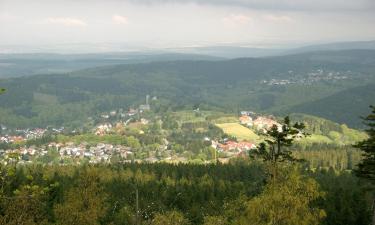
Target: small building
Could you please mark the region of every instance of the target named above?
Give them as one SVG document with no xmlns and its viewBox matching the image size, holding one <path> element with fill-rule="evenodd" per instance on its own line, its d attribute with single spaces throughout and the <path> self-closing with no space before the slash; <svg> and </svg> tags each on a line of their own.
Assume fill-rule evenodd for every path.
<svg viewBox="0 0 375 225">
<path fill-rule="evenodd" d="M 282 131 L 282 125 L 280 124 L 276 121 L 270 118 L 266 117 L 258 117 L 257 119 L 253 121 L 253 124 L 256 129 L 261 131 L 266 132 L 266 131 L 271 129 L 274 125 L 277 126 L 279 132 Z"/>
<path fill-rule="evenodd" d="M 241 115 L 243 116 L 239 117 L 239 120 L 242 125 L 251 126 L 253 126 L 253 121 L 251 117 L 247 115 Z"/>
</svg>

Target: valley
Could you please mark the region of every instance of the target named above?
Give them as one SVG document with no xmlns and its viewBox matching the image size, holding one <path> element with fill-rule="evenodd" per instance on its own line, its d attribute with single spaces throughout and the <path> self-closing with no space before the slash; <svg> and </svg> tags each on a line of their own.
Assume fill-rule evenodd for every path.
<svg viewBox="0 0 375 225">
<path fill-rule="evenodd" d="M 8 91 L 0 97 L 0 124 L 11 127 L 62 126 L 80 127 L 91 115 L 117 108 L 131 108 L 141 103 L 146 95 L 156 96 L 161 99 L 156 107 L 158 111 L 169 110 L 186 110 L 198 106 L 202 109 L 235 113 L 245 109 L 282 116 L 294 112 L 316 115 L 357 128 L 362 127 L 359 116 L 365 114 L 374 93 L 375 50 L 346 50 L 344 51 L 306 53 L 281 57 L 237 59 L 220 61 L 173 61 L 99 67 L 62 74 L 48 74 L 14 78 L 2 79 L 0 84 Z M 354 95 L 356 99 L 346 100 Z M 327 109 L 318 112 L 314 109 Z M 335 102 L 333 108 L 331 102 Z"/>
<path fill-rule="evenodd" d="M 375 225 L 375 0 L 370 0 L 282 0 L 77 0 L 0 0 L 0 225 Z"/>
</svg>

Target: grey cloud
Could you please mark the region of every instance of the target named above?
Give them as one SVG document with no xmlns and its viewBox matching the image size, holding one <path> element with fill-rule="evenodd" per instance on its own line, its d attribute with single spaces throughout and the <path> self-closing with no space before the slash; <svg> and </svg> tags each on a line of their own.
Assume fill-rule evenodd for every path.
<svg viewBox="0 0 375 225">
<path fill-rule="evenodd" d="M 106 1 L 100 0 L 35 0 L 35 2 L 44 2 L 48 3 L 59 2 L 59 3 L 66 2 L 72 2 L 76 3 L 83 2 L 98 2 L 103 3 L 116 2 L 120 2 L 136 4 L 156 5 L 172 3 L 175 4 L 182 4 L 193 3 L 203 5 L 230 6 L 234 6 L 260 10 L 283 10 L 306 11 L 358 11 L 375 12 L 375 0 L 104 0 Z M 27 0 L 0 0 L 0 7 L 2 2 L 27 2 Z"/>
<path fill-rule="evenodd" d="M 192 3 L 210 5 L 217 5 L 236 6 L 256 9 L 273 10 L 298 10 L 309 11 L 313 10 L 320 11 L 364 11 L 375 10 L 375 0 L 123 0 L 130 2 L 140 4 L 149 4 L 172 3 Z"/>
</svg>

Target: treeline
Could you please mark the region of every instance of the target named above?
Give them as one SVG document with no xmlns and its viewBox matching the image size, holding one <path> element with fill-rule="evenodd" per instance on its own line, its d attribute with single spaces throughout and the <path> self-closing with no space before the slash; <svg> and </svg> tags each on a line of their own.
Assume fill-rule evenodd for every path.
<svg viewBox="0 0 375 225">
<path fill-rule="evenodd" d="M 268 201 L 266 175 L 263 165 L 255 162 L 251 163 L 240 160 L 234 164 L 200 165 L 178 164 L 121 164 L 115 165 L 49 166 L 32 165 L 26 166 L 17 166 L 10 164 L 1 167 L 2 176 L 0 194 L 0 224 L 133 224 L 203 224 L 207 225 L 214 224 L 249 224 L 245 221 L 253 221 L 256 213 L 266 206 Z M 313 177 L 321 188 L 318 195 L 312 204 L 320 210 L 321 224 L 331 225 L 336 224 L 369 224 L 369 206 L 364 193 L 364 184 L 348 172 L 336 173 L 332 168 L 330 170 L 318 170 L 314 172 L 302 170 L 289 181 L 288 185 L 315 185 L 308 180 Z M 295 204 L 303 204 L 301 200 L 295 199 Z M 314 186 L 305 186 L 312 191 Z M 261 204 L 257 205 L 258 199 L 262 199 Z"/>
<path fill-rule="evenodd" d="M 304 145 L 297 142 L 294 146 L 290 147 L 290 149 L 295 157 L 299 159 L 304 159 L 306 163 L 310 169 L 329 168 L 336 170 L 351 170 L 355 169 L 357 164 L 359 163 L 362 158 L 362 153 L 357 149 L 350 145 L 324 144 L 326 143 L 316 143 L 309 145 Z"/>
<path fill-rule="evenodd" d="M 351 170 L 355 169 L 357 164 L 359 163 L 362 158 L 362 154 L 359 150 L 350 148 L 338 148 L 326 150 L 322 150 L 318 149 L 313 151 L 294 151 L 293 153 L 295 157 L 301 159 L 305 159 L 308 165 L 311 169 L 328 168 L 332 168 L 335 170 Z"/>
</svg>

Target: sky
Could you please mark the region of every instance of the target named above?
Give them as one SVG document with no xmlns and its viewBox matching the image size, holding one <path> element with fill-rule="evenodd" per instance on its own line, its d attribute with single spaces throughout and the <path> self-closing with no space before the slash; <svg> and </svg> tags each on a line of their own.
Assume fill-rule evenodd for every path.
<svg viewBox="0 0 375 225">
<path fill-rule="evenodd" d="M 78 46 L 82 48 L 95 46 L 98 51 L 112 51 L 118 48 L 147 48 L 151 49 L 225 45 L 259 47 L 274 47 L 345 41 L 375 40 L 375 0 L 369 0 L 100 0 L 0 0 L 0 46 L 14 47 L 21 46 L 37 47 L 48 46 Z"/>
</svg>

